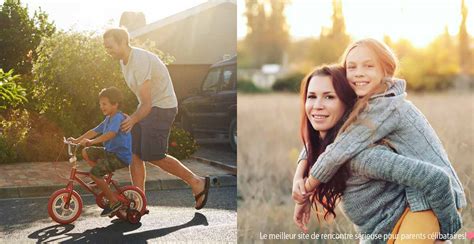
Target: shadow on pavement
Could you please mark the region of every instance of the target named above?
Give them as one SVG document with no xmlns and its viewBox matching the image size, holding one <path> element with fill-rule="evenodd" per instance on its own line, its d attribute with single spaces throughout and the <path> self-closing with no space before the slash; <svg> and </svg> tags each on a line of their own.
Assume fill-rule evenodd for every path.
<svg viewBox="0 0 474 244">
<path fill-rule="evenodd" d="M 134 233 L 126 236 L 126 240 L 129 241 L 137 242 L 142 243 L 146 243 L 147 240 L 164 236 L 173 232 L 189 227 L 203 225 L 203 226 L 207 226 L 209 225 L 207 219 L 203 214 L 199 213 L 195 213 L 194 218 L 187 222 L 187 223 L 175 226 L 159 229 L 146 231 L 138 233 Z"/>
<path fill-rule="evenodd" d="M 74 227 L 74 225 L 56 225 L 41 229 L 32 233 L 28 237 L 31 239 L 37 239 L 37 243 L 50 242 L 73 243 L 121 243 L 124 241 L 132 243 L 145 243 L 149 239 L 161 237 L 184 228 L 201 225 L 207 226 L 208 224 L 207 218 L 203 214 L 195 213 L 194 217 L 186 223 L 180 225 L 164 228 L 125 235 L 123 234 L 140 228 L 142 224 L 140 223 L 134 225 L 124 221 L 118 220 L 114 220 L 110 226 L 87 230 L 82 233 L 69 233 Z M 53 238 L 57 236 L 59 238 Z"/>
<path fill-rule="evenodd" d="M 29 235 L 28 236 L 29 239 L 37 239 L 37 243 L 41 243 L 53 237 L 65 234 L 73 229 L 75 227 L 72 224 L 64 225 L 57 224 L 57 225 L 50 226 L 39 230 L 34 232 Z"/>
<path fill-rule="evenodd" d="M 191 189 L 180 189 L 180 194 L 172 194 L 175 190 L 166 190 L 154 192 L 152 193 L 148 191 L 146 194 L 147 198 L 147 206 L 153 206 L 157 207 L 161 206 L 166 207 L 181 207 L 190 208 L 194 209 L 195 201 Z M 212 188 L 209 190 L 207 202 L 203 209 L 210 209 L 233 210 L 237 210 L 237 192 L 236 187 L 223 187 L 219 188 Z"/>
</svg>

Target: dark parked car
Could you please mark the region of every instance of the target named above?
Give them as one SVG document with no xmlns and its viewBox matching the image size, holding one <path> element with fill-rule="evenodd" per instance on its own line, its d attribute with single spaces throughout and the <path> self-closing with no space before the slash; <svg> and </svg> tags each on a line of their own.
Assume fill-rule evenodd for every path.
<svg viewBox="0 0 474 244">
<path fill-rule="evenodd" d="M 197 91 L 197 95 L 186 98 L 180 104 L 181 124 L 184 129 L 192 133 L 193 135 L 202 134 L 212 135 L 220 137 L 225 137 L 229 142 L 231 147 L 235 152 L 237 141 L 237 124 L 236 120 L 237 96 L 236 79 L 237 81 L 237 58 L 235 56 L 229 59 L 219 62 L 211 66 L 205 78 L 202 83 L 199 91 Z"/>
</svg>

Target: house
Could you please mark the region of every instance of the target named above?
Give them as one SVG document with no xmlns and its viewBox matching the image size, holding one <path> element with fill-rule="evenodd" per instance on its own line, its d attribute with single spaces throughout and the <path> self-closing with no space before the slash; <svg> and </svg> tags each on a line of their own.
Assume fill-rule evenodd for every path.
<svg viewBox="0 0 474 244">
<path fill-rule="evenodd" d="M 176 61 L 171 64 L 168 67 L 178 99 L 191 95 L 200 88 L 201 83 L 207 73 L 208 69 L 211 65 L 228 57 L 236 55 L 237 43 L 237 6 L 235 0 L 211 0 L 179 13 L 141 27 L 135 27 L 130 32 L 130 37 L 144 41 L 148 39 L 155 42 L 157 48 L 175 57 Z"/>
</svg>

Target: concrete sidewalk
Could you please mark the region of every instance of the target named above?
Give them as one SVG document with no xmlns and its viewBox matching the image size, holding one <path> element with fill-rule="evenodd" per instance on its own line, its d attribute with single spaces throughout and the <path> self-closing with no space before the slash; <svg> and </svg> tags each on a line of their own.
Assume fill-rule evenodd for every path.
<svg viewBox="0 0 474 244">
<path fill-rule="evenodd" d="M 45 196 L 49 196 L 56 190 L 65 187 L 68 181 L 72 165 L 68 162 L 37 162 L 0 165 L 0 199 Z M 230 170 L 217 164 L 209 160 L 193 159 L 194 158 L 182 161 L 190 170 L 199 175 L 204 176 L 211 176 L 211 187 L 224 186 L 237 186 L 236 170 Z M 147 172 L 146 190 L 156 190 L 186 188 L 188 187 L 182 180 L 165 172 L 159 168 L 149 163 L 146 164 Z M 128 167 L 114 172 L 113 179 L 123 185 L 131 185 L 130 177 Z M 78 164 L 78 170 L 89 171 L 90 167 L 82 160 Z M 87 193 L 79 185 L 75 183 L 76 189 L 82 194 Z M 82 179 L 87 183 L 91 179 Z"/>
</svg>

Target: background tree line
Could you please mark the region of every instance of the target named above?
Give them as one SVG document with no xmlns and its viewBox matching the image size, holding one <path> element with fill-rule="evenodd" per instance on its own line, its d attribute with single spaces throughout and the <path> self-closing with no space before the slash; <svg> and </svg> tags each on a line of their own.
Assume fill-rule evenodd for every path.
<svg viewBox="0 0 474 244">
<path fill-rule="evenodd" d="M 251 68 L 258 69 L 264 64 L 272 63 L 283 64 L 288 63 L 289 74 L 285 77 L 278 79 L 273 86 L 273 90 L 297 92 L 302 77 L 314 67 L 321 64 L 339 62 L 340 57 L 348 44 L 354 40 L 347 34 L 343 12 L 342 0 L 332 0 L 333 13 L 331 27 L 322 29 L 318 38 L 307 38 L 303 40 L 291 41 L 285 17 L 283 11 L 292 2 L 264 0 L 266 1 L 246 0 L 247 34 L 245 38 L 238 43 L 239 69 L 247 69 Z M 459 1 L 462 7 L 460 15 L 462 19 L 459 29 L 458 34 L 454 36 L 450 35 L 446 27 L 444 33 L 435 38 L 430 44 L 422 48 L 414 47 L 409 40 L 403 39 L 394 42 L 387 35 L 383 41 L 393 49 L 399 59 L 399 71 L 397 75 L 407 80 L 409 89 L 417 91 L 426 91 L 443 90 L 454 86 L 455 81 L 462 79 L 467 80 L 468 88 L 474 88 L 474 39 L 468 35 L 466 24 L 468 10 L 463 0 Z M 244 90 L 251 90 L 256 88 L 247 89 L 251 85 L 241 81 L 238 86 Z"/>
</svg>

